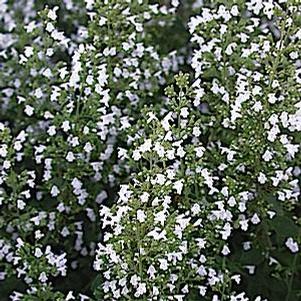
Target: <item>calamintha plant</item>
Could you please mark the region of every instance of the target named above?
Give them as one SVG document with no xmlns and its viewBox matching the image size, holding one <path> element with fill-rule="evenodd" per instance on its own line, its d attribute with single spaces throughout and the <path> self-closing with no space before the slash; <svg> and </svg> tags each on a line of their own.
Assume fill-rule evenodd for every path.
<svg viewBox="0 0 301 301">
<path fill-rule="evenodd" d="M 112 300 L 296 301 L 301 298 L 300 265 L 301 221 L 300 217 L 301 67 L 301 4 L 299 0 L 238 0 L 188 1 L 114 0 L 14 1 L 2 0 L 0 7 L 0 300 L 52 301 L 69 300 Z"/>
</svg>

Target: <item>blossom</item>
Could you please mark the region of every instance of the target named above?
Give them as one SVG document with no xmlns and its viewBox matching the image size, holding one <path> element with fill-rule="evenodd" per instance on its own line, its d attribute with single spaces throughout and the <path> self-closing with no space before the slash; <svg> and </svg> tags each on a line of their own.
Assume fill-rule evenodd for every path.
<svg viewBox="0 0 301 301">
<path fill-rule="evenodd" d="M 139 284 L 136 291 L 135 296 L 136 298 L 137 296 L 137 298 L 146 293 L 146 284 L 144 283 L 139 283 Z"/>
<path fill-rule="evenodd" d="M 292 239 L 294 238 L 290 237 L 288 238 L 287 239 L 285 243 L 286 247 L 293 253 L 295 253 L 299 252 L 299 247 L 297 242 Z"/>
<path fill-rule="evenodd" d="M 147 271 L 148 276 L 149 274 L 150 279 L 153 279 L 156 272 L 156 270 L 154 266 L 152 265 L 150 265 Z"/>
<path fill-rule="evenodd" d="M 60 192 L 57 186 L 55 185 L 53 185 L 51 189 L 51 195 L 54 197 L 58 196 Z"/>
<path fill-rule="evenodd" d="M 141 196 L 140 195 L 140 199 L 142 203 L 146 203 L 149 199 L 150 195 L 148 192 L 143 192 Z"/>
<path fill-rule="evenodd" d="M 139 209 L 137 212 L 137 220 L 141 223 L 145 221 L 146 219 L 146 215 L 143 210 Z"/>
<path fill-rule="evenodd" d="M 182 191 L 184 184 L 183 185 L 183 180 L 179 180 L 177 181 L 173 184 L 173 188 L 176 190 L 177 194 L 178 194 L 180 195 Z"/>
<path fill-rule="evenodd" d="M 26 105 L 24 111 L 24 112 L 27 114 L 25 115 L 32 116 L 34 112 L 34 108 L 32 106 L 28 105 Z"/>
<path fill-rule="evenodd" d="M 54 126 L 50 126 L 48 130 L 47 129 L 47 133 L 51 136 L 57 135 L 56 134 L 56 127 Z"/>
<path fill-rule="evenodd" d="M 53 21 L 55 21 L 57 17 L 57 14 L 56 13 L 59 8 L 60 7 L 56 6 L 54 8 L 49 10 L 47 16 L 47 17 Z"/>
<path fill-rule="evenodd" d="M 168 263 L 166 259 L 158 259 L 158 260 L 160 264 L 159 268 L 164 271 L 166 271 L 168 267 Z"/>
<path fill-rule="evenodd" d="M 66 160 L 69 162 L 73 162 L 75 160 L 75 156 L 74 156 L 73 152 L 69 151 L 66 156 Z"/>
</svg>

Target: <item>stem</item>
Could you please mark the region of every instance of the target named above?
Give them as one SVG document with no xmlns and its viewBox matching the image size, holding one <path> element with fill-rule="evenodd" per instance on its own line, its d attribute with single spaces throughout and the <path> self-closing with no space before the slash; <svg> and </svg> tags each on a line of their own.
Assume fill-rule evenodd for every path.
<svg viewBox="0 0 301 301">
<path fill-rule="evenodd" d="M 299 255 L 295 255 L 294 258 L 291 272 L 291 276 L 289 280 L 288 287 L 288 289 L 285 301 L 289 301 L 290 299 L 293 286 L 294 275 L 295 273 L 295 268 L 297 261 L 297 256 Z"/>
<path fill-rule="evenodd" d="M 226 285 L 225 284 L 226 282 L 224 278 L 223 280 L 222 293 L 221 297 L 221 301 L 224 301 Z M 225 273 L 226 257 L 223 258 L 222 268 L 224 273 Z"/>
<path fill-rule="evenodd" d="M 137 249 L 139 258 L 138 265 L 139 271 L 139 275 L 142 281 L 143 277 L 143 271 L 141 257 L 140 251 L 141 247 L 140 229 L 140 226 L 138 222 L 136 225 L 137 228 L 136 229 L 137 243 L 138 241 L 137 247 L 138 245 L 138 251 Z"/>
</svg>

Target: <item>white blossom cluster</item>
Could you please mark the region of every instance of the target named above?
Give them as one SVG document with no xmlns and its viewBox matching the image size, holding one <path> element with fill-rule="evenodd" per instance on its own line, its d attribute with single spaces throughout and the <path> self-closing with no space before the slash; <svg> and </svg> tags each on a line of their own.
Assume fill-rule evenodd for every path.
<svg viewBox="0 0 301 301">
<path fill-rule="evenodd" d="M 108 198 L 109 191 L 124 177 L 121 164 L 116 160 L 116 143 L 121 143 L 122 132 L 130 126 L 131 116 L 158 91 L 165 82 L 164 74 L 176 71 L 182 61 L 175 51 L 160 54 L 159 47 L 152 39 L 151 31 L 157 26 L 161 28 L 171 26 L 177 5 L 174 1 L 169 5 L 149 4 L 145 1 L 85 1 L 81 3 L 64 2 L 61 7 L 55 6 L 36 13 L 38 4 L 31 1 L 24 1 L 23 6 L 17 3 L 12 6 L 7 0 L 1 4 L 1 23 L 6 33 L 1 36 L 1 56 L 4 60 L 1 66 L 2 91 L 0 141 L 0 179 L 1 229 L 5 235 L 2 248 L 10 248 L 9 254 L 4 253 L 4 270 L 1 274 L 2 281 L 14 274 L 19 278 L 24 274 L 30 274 L 31 266 L 35 270 L 35 263 L 25 261 L 21 274 L 9 265 L 18 258 L 18 248 L 14 247 L 16 238 L 26 241 L 32 249 L 51 244 L 66 254 L 71 269 L 77 269 L 84 264 L 89 271 L 89 260 L 72 260 L 79 256 L 93 256 L 99 233 L 95 231 L 98 220 L 98 206 Z M 46 275 L 33 274 L 26 283 L 31 287 L 25 298 L 47 288 L 51 289 L 53 281 Z M 62 30 L 63 13 L 73 29 Z M 22 11 L 22 29 L 16 25 L 18 8 Z M 42 298 L 56 298 L 47 291 Z M 37 233 L 38 237 L 32 240 L 33 233 Z M 68 240 L 68 245 L 62 246 L 64 240 Z M 74 299 L 72 293 L 67 299 Z M 66 277 L 66 272 L 59 275 Z M 128 111 L 133 107 L 133 113 Z"/>
<path fill-rule="evenodd" d="M 151 128 L 155 133 L 147 134 L 144 130 L 158 117 L 152 112 L 148 113 L 149 118 L 138 135 L 143 137 L 142 143 L 130 153 L 122 152 L 122 156 L 138 161 L 148 160 L 147 171 L 140 167 L 137 177 L 130 177 L 131 185 L 121 186 L 116 206 L 111 209 L 104 207 L 100 212 L 104 228 L 110 226 L 98 248 L 95 268 L 103 273 L 101 288 L 105 299 L 123 299 L 125 295 L 133 299 L 145 295 L 150 300 L 181 300 L 194 298 L 191 292 L 198 288 L 200 297 L 208 296 L 209 300 L 250 300 L 246 292 L 231 290 L 231 280 L 239 284 L 242 275 L 226 273 L 230 260 L 220 259 L 219 255 L 227 257 L 231 255 L 231 240 L 234 231 L 247 232 L 249 241 L 242 241 L 242 249 L 245 253 L 258 246 L 256 231 L 262 231 L 269 244 L 263 251 L 263 255 L 268 258 L 271 264 L 277 262 L 270 254 L 275 247 L 271 235 L 274 220 L 282 220 L 286 209 L 292 212 L 289 216 L 294 220 L 293 209 L 297 206 L 300 195 L 298 180 L 300 170 L 298 166 L 299 154 L 298 132 L 300 132 L 300 79 L 299 74 L 300 30 L 296 25 L 300 16 L 300 5 L 293 2 L 279 4 L 275 1 L 239 2 L 227 5 L 214 1 L 207 1 L 199 14 L 190 19 L 189 28 L 195 48 L 191 61 L 195 74 L 195 81 L 192 86 L 195 95 L 191 98 L 193 120 L 197 122 L 197 127 L 186 120 L 190 110 L 182 104 L 174 111 L 168 106 L 168 112 L 160 122 L 160 126 Z M 281 243 L 293 253 L 298 252 L 299 230 L 291 238 L 288 230 Z M 174 135 L 170 128 L 176 125 L 183 128 L 183 139 Z M 255 274 L 255 263 L 243 266 L 249 274 Z M 187 207 L 183 206 L 171 197 L 173 193 L 180 195 Z M 180 103 L 183 95 L 181 90 L 177 98 Z M 196 141 L 205 141 L 205 144 L 195 145 Z M 189 227 L 199 227 L 196 232 Z M 194 186 L 187 188 L 187 182 Z M 185 178 L 191 176 L 191 181 Z"/>
<path fill-rule="evenodd" d="M 200 119 L 195 118 L 200 114 L 192 105 L 192 93 L 188 88 L 188 76 L 180 74 L 176 79 L 179 91 L 178 95 L 172 86 L 167 91 L 170 103 L 169 110 L 161 120 L 151 111 L 145 111 L 145 121 L 140 125 L 143 129 L 143 133 L 138 133 L 136 146 L 133 151 L 122 155 L 136 162 L 141 162 L 144 167 L 131 180 L 131 184 L 121 185 L 117 204 L 111 208 L 103 205 L 100 211 L 103 229 L 108 229 L 103 238 L 103 243 L 99 243 L 94 265 L 95 269 L 101 271 L 104 279 L 101 287 L 104 299 L 117 300 L 129 296 L 134 299 L 145 295 L 150 300 L 184 300 L 194 288 L 204 297 L 209 289 L 223 289 L 231 279 L 239 283 L 240 275 L 231 275 L 223 268 L 222 257 L 231 253 L 225 242 L 231 233 L 230 223 L 232 215 L 221 202 L 209 203 L 203 193 L 208 190 L 210 196 L 215 191 L 214 184 L 215 178 L 205 166 L 204 158 L 206 151 L 201 141 Z"/>
<path fill-rule="evenodd" d="M 299 0 L 205 0 L 169 1 L 127 0 L 82 0 L 42 1 L 24 0 L 16 1 L 0 0 L 0 300 L 93 300 L 260 301 L 297 300 L 301 292 L 297 279 L 300 272 L 301 219 L 300 215 L 301 71 L 301 5 Z M 270 285 L 278 288 L 271 292 Z"/>
<path fill-rule="evenodd" d="M 220 181 L 225 183 L 222 192 L 221 201 L 238 210 L 236 214 L 236 222 L 243 231 L 249 231 L 252 224 L 260 224 L 262 220 L 277 218 L 277 215 L 283 215 L 283 208 L 296 206 L 300 195 L 298 180 L 300 169 L 298 165 L 300 143 L 297 138 L 301 123 L 300 98 L 301 84 L 299 75 L 300 71 L 300 28 L 293 25 L 298 23 L 301 8 L 296 1 L 246 1 L 235 3 L 228 7 L 222 4 L 210 8 L 204 7 L 200 15 L 190 18 L 189 27 L 192 36 L 191 40 L 196 44 L 192 60 L 196 80 L 194 84 L 198 96 L 195 105 L 205 103 L 210 116 L 205 126 L 211 135 L 210 143 L 213 151 L 218 157 L 218 166 L 214 166 Z M 286 245 L 293 253 L 299 248 L 292 238 L 288 238 Z"/>
</svg>

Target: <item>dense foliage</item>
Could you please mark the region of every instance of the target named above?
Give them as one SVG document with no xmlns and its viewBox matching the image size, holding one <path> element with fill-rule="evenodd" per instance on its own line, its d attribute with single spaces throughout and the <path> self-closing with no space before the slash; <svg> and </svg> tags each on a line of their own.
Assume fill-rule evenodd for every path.
<svg viewBox="0 0 301 301">
<path fill-rule="evenodd" d="M 66 0 L 62 1 L 2 0 L 0 6 L 0 300 L 31 301 L 91 300 L 262 301 L 301 301 L 301 262 L 300 257 L 301 227 L 300 185 L 301 101 L 301 4 L 299 0 L 214 0 L 210 1 L 168 0 Z"/>
</svg>

